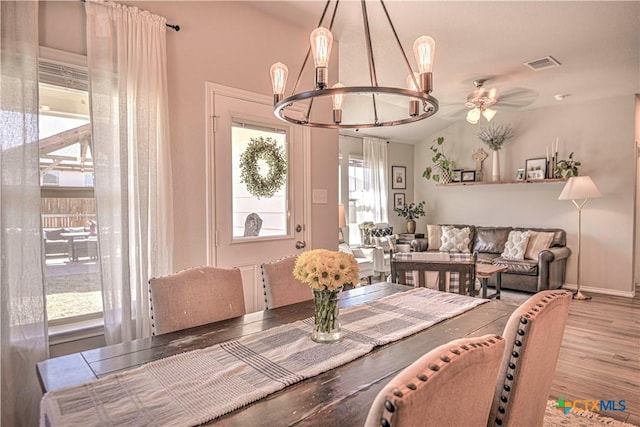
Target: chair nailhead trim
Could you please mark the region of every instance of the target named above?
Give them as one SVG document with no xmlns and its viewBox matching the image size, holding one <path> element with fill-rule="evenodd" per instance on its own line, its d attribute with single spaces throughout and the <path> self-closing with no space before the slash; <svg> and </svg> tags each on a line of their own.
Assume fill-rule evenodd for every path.
<svg viewBox="0 0 640 427">
<path fill-rule="evenodd" d="M 525 324 L 527 324 L 528 320 L 525 318 L 521 318 L 520 321 L 520 323 Z"/>
<path fill-rule="evenodd" d="M 381 427 L 391 427 L 391 425 L 387 419 L 383 418 L 380 421 L 380 423 Z"/>
<path fill-rule="evenodd" d="M 418 374 L 417 377 L 419 380 L 424 382 L 428 380 L 428 377 L 424 374 Z"/>
<path fill-rule="evenodd" d="M 497 417 L 495 421 L 497 425 L 502 425 L 502 420 L 498 418 Z"/>
<path fill-rule="evenodd" d="M 522 329 L 518 329 L 517 333 L 519 334 L 517 335 L 523 336 L 525 335 L 525 331 Z"/>
<path fill-rule="evenodd" d="M 415 390 L 417 389 L 416 385 L 412 383 L 408 383 L 409 384 L 405 384 L 407 385 L 405 386 L 411 390 Z"/>
<path fill-rule="evenodd" d="M 508 401 L 507 397 L 505 396 L 501 396 L 501 401 L 505 403 L 509 402 Z"/>
<path fill-rule="evenodd" d="M 519 353 L 517 351 L 513 351 L 512 354 L 512 355 L 514 358 L 518 358 L 519 357 Z"/>
<path fill-rule="evenodd" d="M 459 355 L 462 353 L 457 349 L 453 348 L 449 350 L 451 351 L 450 352 L 457 355 Z"/>
<path fill-rule="evenodd" d="M 461 345 L 460 347 L 465 350 L 469 350 L 469 347 L 466 345 Z"/>
<path fill-rule="evenodd" d="M 505 384 L 504 387 L 503 387 L 505 391 L 509 392 L 511 390 L 510 386 Z"/>
<path fill-rule="evenodd" d="M 450 362 L 451 360 L 448 356 L 444 355 L 443 355 L 439 358 L 443 361 L 446 362 Z"/>
<path fill-rule="evenodd" d="M 430 370 L 434 371 L 434 372 L 439 370 L 439 366 L 434 364 L 430 364 L 429 367 Z"/>
<path fill-rule="evenodd" d="M 392 392 L 394 396 L 399 397 L 403 397 L 403 394 L 401 390 L 400 392 L 400 390 L 396 388 L 396 389 L 392 390 L 394 391 Z"/>
<path fill-rule="evenodd" d="M 508 380 L 513 381 L 513 377 L 514 378 L 512 374 L 507 374 L 506 377 Z"/>
<path fill-rule="evenodd" d="M 520 340 L 516 340 L 514 344 L 518 347 L 521 347 L 522 346 L 522 342 Z"/>
<path fill-rule="evenodd" d="M 391 401 L 390 400 L 386 400 L 384 405 L 387 410 L 392 413 L 395 412 L 395 407 Z"/>
<path fill-rule="evenodd" d="M 500 413 L 504 414 L 505 412 L 505 408 L 503 407 L 499 407 L 498 410 Z"/>
<path fill-rule="evenodd" d="M 509 365 L 508 365 L 510 369 L 515 369 L 516 367 L 516 365 L 514 363 L 510 362 Z"/>
</svg>

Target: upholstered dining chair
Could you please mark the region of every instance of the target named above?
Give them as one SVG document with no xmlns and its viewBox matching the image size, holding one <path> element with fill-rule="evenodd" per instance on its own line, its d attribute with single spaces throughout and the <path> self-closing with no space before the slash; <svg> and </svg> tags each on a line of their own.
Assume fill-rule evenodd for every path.
<svg viewBox="0 0 640 427">
<path fill-rule="evenodd" d="M 485 424 L 490 408 L 495 378 L 498 372 L 505 344 L 501 337 L 494 335 L 486 335 L 481 337 L 458 339 L 433 349 L 396 375 L 379 393 L 373 403 L 365 423 L 366 427 L 413 426 L 480 426 Z"/>
<path fill-rule="evenodd" d="M 266 308 L 271 309 L 312 299 L 313 293 L 310 287 L 306 284 L 296 279 L 293 275 L 293 271 L 297 257 L 294 255 L 282 259 L 267 263 L 261 265 Z"/>
<path fill-rule="evenodd" d="M 488 425 L 493 426 L 542 426 L 548 396 L 551 388 L 569 309 L 572 293 L 561 290 L 550 290 L 535 294 L 513 312 L 508 321 L 503 334 L 506 345 L 500 370 L 496 384 Z"/>
<path fill-rule="evenodd" d="M 240 270 L 214 267 L 198 267 L 183 270 L 167 276 L 150 279 L 150 301 L 153 332 L 157 335 L 188 328 L 244 315 L 245 311 L 243 288 Z"/>
</svg>

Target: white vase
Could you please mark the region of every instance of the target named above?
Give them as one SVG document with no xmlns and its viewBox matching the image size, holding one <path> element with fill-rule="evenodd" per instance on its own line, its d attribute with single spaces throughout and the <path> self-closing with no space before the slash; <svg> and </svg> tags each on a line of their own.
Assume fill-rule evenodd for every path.
<svg viewBox="0 0 640 427">
<path fill-rule="evenodd" d="M 497 182 L 501 181 L 500 180 L 500 172 L 499 155 L 499 151 L 494 149 L 493 153 L 493 157 L 492 162 L 493 160 L 492 169 L 492 181 Z"/>
</svg>

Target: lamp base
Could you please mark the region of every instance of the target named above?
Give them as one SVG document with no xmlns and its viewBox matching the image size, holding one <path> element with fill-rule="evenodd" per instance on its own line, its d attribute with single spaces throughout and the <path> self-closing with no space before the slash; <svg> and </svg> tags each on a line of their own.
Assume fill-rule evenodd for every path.
<svg viewBox="0 0 640 427">
<path fill-rule="evenodd" d="M 578 300 L 590 300 L 592 297 L 584 294 L 579 290 L 573 294 L 573 299 Z"/>
</svg>

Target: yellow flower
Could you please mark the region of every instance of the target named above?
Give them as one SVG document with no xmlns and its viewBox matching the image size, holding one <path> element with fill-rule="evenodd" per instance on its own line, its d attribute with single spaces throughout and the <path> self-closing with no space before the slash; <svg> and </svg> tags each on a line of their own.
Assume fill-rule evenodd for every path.
<svg viewBox="0 0 640 427">
<path fill-rule="evenodd" d="M 357 263 L 352 255 L 342 252 L 323 249 L 317 249 L 302 253 L 298 257 L 293 272 L 294 277 L 304 283 L 309 284 L 312 288 L 320 290 L 336 290 L 347 284 L 352 284 L 356 286 L 359 284 L 359 269 Z"/>
</svg>

